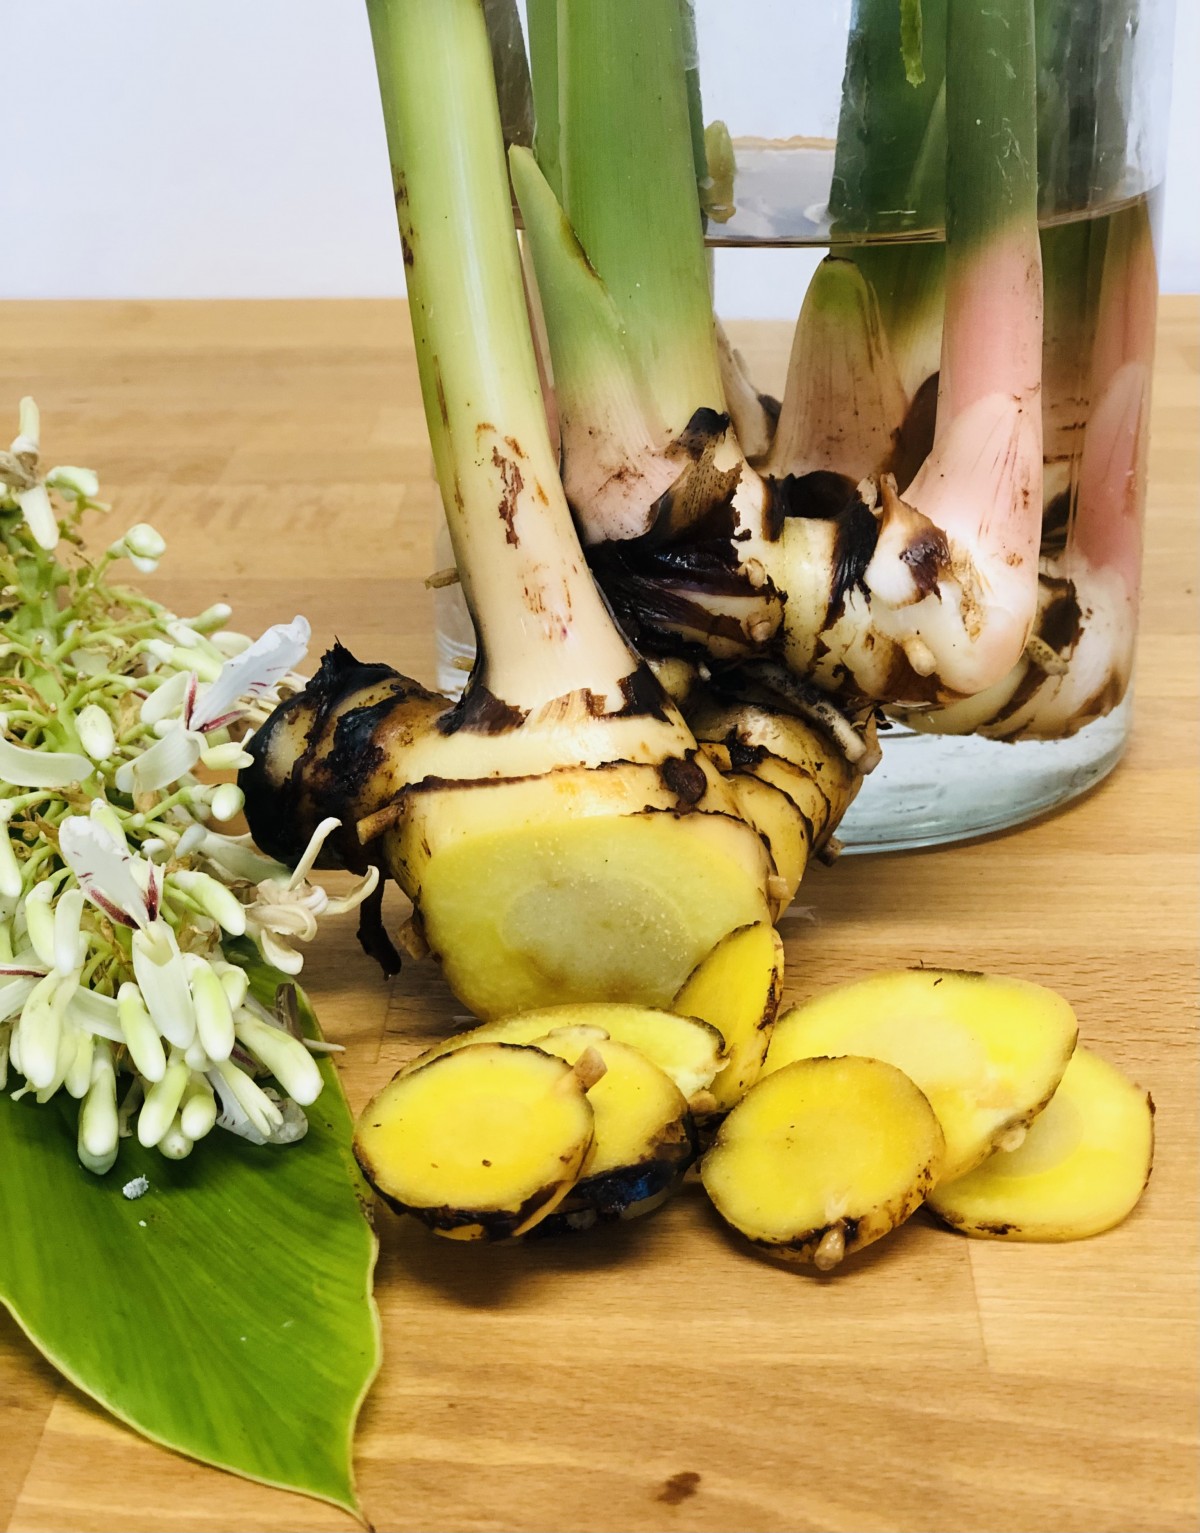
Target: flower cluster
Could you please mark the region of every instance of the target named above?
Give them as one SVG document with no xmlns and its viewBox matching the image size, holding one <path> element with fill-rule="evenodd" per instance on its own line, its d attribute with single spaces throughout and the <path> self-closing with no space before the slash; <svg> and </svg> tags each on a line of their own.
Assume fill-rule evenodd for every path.
<svg viewBox="0 0 1200 1533">
<path fill-rule="evenodd" d="M 231 611 L 222 603 L 189 620 L 107 580 L 111 565 L 124 558 L 148 574 L 164 552 L 163 539 L 145 523 L 132 528 L 95 562 L 58 556 L 86 510 L 101 508 L 92 471 L 62 467 L 40 475 L 37 407 L 24 400 L 18 437 L 0 458 L 0 1090 L 13 1072 L 24 1080 L 12 1094 L 46 1101 L 62 1089 L 79 1100 L 78 1151 L 82 1164 L 99 1173 L 114 1165 L 122 1132 L 179 1159 L 217 1125 L 260 1144 L 301 1138 L 322 1081 L 313 1050 L 286 1014 L 271 1014 L 251 997 L 234 939 L 249 938 L 272 966 L 292 976 L 303 962 L 293 943 L 311 940 L 320 916 L 351 909 L 373 890 L 376 869 L 341 900 L 307 881 L 323 841 L 338 822 L 325 821 L 294 871 L 258 852 L 247 837 L 220 830 L 242 811 L 242 791 L 226 775 L 249 762 L 245 742 L 282 694 L 303 684 L 294 672 L 307 650 L 309 626 L 300 616 L 252 641 L 223 627 Z"/>
</svg>

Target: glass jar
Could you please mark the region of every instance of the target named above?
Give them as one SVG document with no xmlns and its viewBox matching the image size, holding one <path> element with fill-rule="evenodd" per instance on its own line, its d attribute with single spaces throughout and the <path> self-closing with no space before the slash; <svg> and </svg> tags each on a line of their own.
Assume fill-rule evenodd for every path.
<svg viewBox="0 0 1200 1533">
<path fill-rule="evenodd" d="M 1111 771 L 1123 752 L 1129 728 L 1157 283 L 1155 252 L 1163 181 L 1173 0 L 1036 0 L 1039 209 L 1045 296 L 1042 402 L 1045 450 L 1039 622 L 1024 659 L 1008 679 L 977 699 L 923 713 L 888 711 L 882 762 L 867 779 L 838 834 L 848 850 L 863 851 L 943 843 L 1011 826 L 1073 799 Z M 717 314 L 757 395 L 781 396 L 795 320 L 811 275 L 825 253 L 850 254 L 872 287 L 908 405 L 904 428 L 918 445 L 932 430 L 940 353 L 945 189 L 945 29 L 948 0 L 922 0 L 919 58 L 899 0 L 832 0 L 823 6 L 796 6 L 793 0 L 680 0 L 694 40 L 688 61 L 710 147 L 709 176 L 701 178 Z M 455 587 L 437 595 L 439 683 L 457 691 L 471 654 L 471 631 Z M 512 71 L 498 69 L 503 93 L 512 94 Z M 443 540 L 438 562 L 452 562 Z"/>
</svg>

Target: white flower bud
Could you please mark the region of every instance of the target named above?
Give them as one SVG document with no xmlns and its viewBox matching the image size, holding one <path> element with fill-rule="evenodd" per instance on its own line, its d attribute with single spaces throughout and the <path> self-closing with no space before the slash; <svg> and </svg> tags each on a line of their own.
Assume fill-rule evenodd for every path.
<svg viewBox="0 0 1200 1533">
<path fill-rule="evenodd" d="M 31 1086 L 38 1091 L 48 1089 L 57 1078 L 63 1014 L 76 986 L 73 980 L 64 980 L 52 972 L 38 982 L 28 997 L 22 1010 L 17 1030 L 22 1070 Z"/>
<path fill-rule="evenodd" d="M 228 822 L 240 814 L 244 806 L 245 798 L 243 790 L 235 783 L 226 782 L 216 786 L 210 800 L 211 817 L 219 823 Z"/>
<path fill-rule="evenodd" d="M 65 976 L 82 968 L 86 955 L 86 940 L 81 931 L 81 920 L 84 904 L 84 895 L 82 889 L 75 887 L 64 890 L 59 896 L 54 914 L 54 966 L 58 973 Z"/>
<path fill-rule="evenodd" d="M 125 1042 L 136 1069 L 147 1080 L 154 1084 L 162 1079 L 166 1068 L 166 1058 L 161 1037 L 150 1016 L 137 985 L 126 981 L 120 987 L 117 998 L 118 1022 Z"/>
<path fill-rule="evenodd" d="M 95 1041 L 94 1035 L 87 1032 L 70 1033 L 71 1057 L 64 1075 L 64 1086 L 70 1096 L 78 1100 L 87 1095 L 91 1082 L 91 1073 Z"/>
<path fill-rule="evenodd" d="M 0 823 L 0 897 L 15 899 L 20 896 L 23 886 L 23 878 L 20 865 L 17 860 L 8 828 L 6 823 Z"/>
<path fill-rule="evenodd" d="M 288 1033 L 261 1020 L 244 1008 L 236 1014 L 235 1025 L 237 1036 L 244 1047 L 258 1059 L 294 1100 L 302 1105 L 308 1105 L 315 1101 L 323 1088 L 323 1080 L 318 1066 L 303 1044 Z"/>
<path fill-rule="evenodd" d="M 51 902 L 54 892 L 52 884 L 47 880 L 36 884 L 26 897 L 23 908 L 28 938 L 40 963 L 48 969 L 54 969 L 56 957 L 55 936 L 55 920 Z"/>
<path fill-rule="evenodd" d="M 180 1117 L 176 1117 L 156 1146 L 164 1157 L 171 1160 L 181 1160 L 190 1155 L 193 1147 L 193 1141 L 182 1129 Z"/>
<path fill-rule="evenodd" d="M 179 870 L 170 875 L 169 884 L 184 894 L 232 936 L 244 935 L 246 927 L 245 908 L 232 892 L 211 875 L 199 871 Z"/>
<path fill-rule="evenodd" d="M 184 1097 L 180 1114 L 180 1125 L 183 1133 L 193 1142 L 206 1136 L 215 1125 L 217 1117 L 217 1104 L 211 1087 L 203 1075 L 192 1074 Z"/>
<path fill-rule="evenodd" d="M 190 1074 L 187 1064 L 179 1052 L 173 1050 L 162 1079 L 150 1087 L 137 1121 L 137 1137 L 143 1147 L 150 1148 L 158 1144 L 171 1126 L 183 1096 Z"/>
<path fill-rule="evenodd" d="M 32 396 L 22 396 L 18 406 L 18 437 L 13 441 L 11 449 L 14 456 L 29 455 L 37 455 L 40 449 L 40 412 L 36 402 Z"/>
<path fill-rule="evenodd" d="M 220 979 L 206 959 L 189 953 L 184 959 L 188 970 L 196 1018 L 197 1038 L 209 1059 L 215 1063 L 229 1058 L 234 1044 L 234 1023 L 229 1001 Z"/>
<path fill-rule="evenodd" d="M 213 770 L 240 770 L 252 764 L 254 758 L 243 750 L 240 742 L 230 742 L 205 748 L 201 752 L 201 759 L 207 767 Z"/>
<path fill-rule="evenodd" d="M 175 935 L 168 924 L 160 918 L 147 928 L 135 931 L 132 940 L 132 956 L 135 975 L 143 998 L 158 1031 L 179 1049 L 185 1049 L 195 1037 L 195 1017 L 186 971 Z"/>
<path fill-rule="evenodd" d="M 203 845 L 207 832 L 204 826 L 198 823 L 193 823 L 185 829 L 176 844 L 174 851 L 175 857 L 181 859 L 188 856 Z"/>
<path fill-rule="evenodd" d="M 220 628 L 232 614 L 232 609 L 227 603 L 219 602 L 211 605 L 198 615 L 189 620 L 189 626 L 198 633 L 206 635 Z"/>
<path fill-rule="evenodd" d="M 217 973 L 230 1003 L 231 1008 L 235 1011 L 244 1003 L 249 985 L 248 977 L 245 971 L 236 965 L 214 960 L 212 966 Z"/>
<path fill-rule="evenodd" d="M 117 1156 L 119 1133 L 115 1074 L 110 1045 L 102 1040 L 96 1042 L 91 1059 L 91 1083 L 79 1114 L 77 1146 L 78 1158 L 85 1167 L 96 1174 L 103 1174 L 111 1168 Z"/>
<path fill-rule="evenodd" d="M 68 498 L 93 500 L 99 492 L 99 480 L 94 470 L 88 468 L 69 465 L 60 465 L 51 469 L 45 476 L 45 483 Z"/>
<path fill-rule="evenodd" d="M 140 573 L 153 573 L 166 548 L 165 542 L 159 533 L 147 523 L 139 523 L 128 530 L 122 539 L 112 545 L 110 551 L 117 556 L 126 556 Z"/>
<path fill-rule="evenodd" d="M 115 746 L 115 735 L 112 723 L 106 711 L 97 704 L 89 704 L 80 711 L 76 721 L 76 728 L 85 752 L 93 761 L 101 762 L 111 756 Z"/>
</svg>

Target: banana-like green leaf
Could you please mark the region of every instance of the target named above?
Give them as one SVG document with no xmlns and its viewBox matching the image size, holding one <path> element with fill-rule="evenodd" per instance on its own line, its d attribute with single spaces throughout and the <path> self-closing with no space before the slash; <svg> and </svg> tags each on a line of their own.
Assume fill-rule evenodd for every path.
<svg viewBox="0 0 1200 1533">
<path fill-rule="evenodd" d="M 51 1364 L 113 1414 L 156 1442 L 255 1480 L 322 1498 L 358 1515 L 352 1472 L 352 1438 L 358 1409 L 379 1364 L 379 1331 L 371 1284 L 377 1244 L 365 1214 L 368 1196 L 351 1154 L 352 1120 L 334 1070 L 323 1060 L 326 1088 L 308 1114 L 311 1129 L 299 1144 L 256 1147 L 217 1128 L 179 1163 L 123 1139 L 116 1167 L 102 1178 L 80 1167 L 75 1156 L 75 1104 L 60 1094 L 48 1105 L 0 1098 L 0 1300 Z M 252 993 L 269 1006 L 282 979 L 245 946 L 235 955 L 251 973 Z M 122 1187 L 143 1175 L 150 1189 L 136 1200 L 124 1197 Z M 300 996 L 301 1026 L 316 1037 L 316 1018 Z"/>
</svg>

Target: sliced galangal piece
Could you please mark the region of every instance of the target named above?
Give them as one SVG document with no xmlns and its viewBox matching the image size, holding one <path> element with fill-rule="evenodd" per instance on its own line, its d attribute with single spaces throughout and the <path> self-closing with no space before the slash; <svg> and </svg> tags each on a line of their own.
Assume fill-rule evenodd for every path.
<svg viewBox="0 0 1200 1533">
<path fill-rule="evenodd" d="M 860 1055 L 887 1061 L 908 1075 L 928 1097 L 947 1140 L 943 1176 L 948 1179 L 963 1175 L 999 1146 L 1016 1141 L 1054 1093 L 1075 1047 L 1078 1023 L 1068 1001 L 1051 990 L 1026 981 L 953 970 L 915 969 L 881 974 L 822 993 L 778 1019 L 763 1070 L 767 1074 L 802 1058 L 829 1055 Z"/>
<path fill-rule="evenodd" d="M 478 1043 L 447 1054 L 415 1070 L 400 1073 L 366 1106 L 357 1123 L 354 1152 L 369 1182 L 396 1211 L 411 1213 L 438 1233 L 459 1240 L 494 1240 L 522 1234 L 551 1212 L 573 1187 L 593 1142 L 594 1116 L 586 1089 L 599 1070 L 578 1070 L 563 1059 L 537 1049 L 502 1043 Z"/>
<path fill-rule="evenodd" d="M 999 1150 L 969 1174 L 938 1186 L 929 1197 L 930 1208 L 955 1229 L 970 1235 L 1018 1241 L 1064 1241 L 1094 1236 L 1120 1223 L 1135 1207 L 1149 1179 L 1153 1153 L 1153 1106 L 1151 1097 L 1096 1054 L 1081 1047 L 1075 1051 L 1056 1093 L 1015 1151 Z"/>
<path fill-rule="evenodd" d="M 761 1079 L 726 1117 L 701 1167 L 702 1182 L 719 1214 L 750 1240 L 777 1255 L 828 1270 L 899 1225 L 920 1205 L 938 1176 L 945 1142 L 935 1114 L 921 1091 L 899 1069 L 871 1058 L 814 1058 L 791 1064 Z"/>
</svg>

